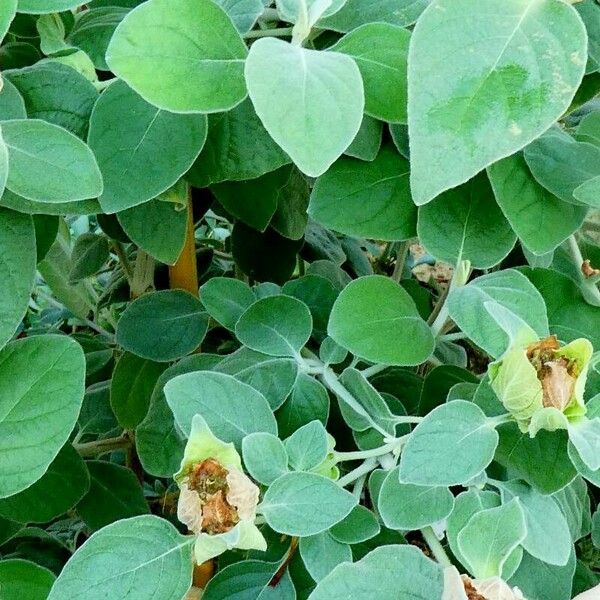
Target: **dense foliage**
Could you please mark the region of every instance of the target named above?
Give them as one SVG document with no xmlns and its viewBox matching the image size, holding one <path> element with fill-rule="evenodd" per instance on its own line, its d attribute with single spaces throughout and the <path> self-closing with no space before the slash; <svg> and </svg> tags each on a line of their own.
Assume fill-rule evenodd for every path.
<svg viewBox="0 0 600 600">
<path fill-rule="evenodd" d="M 0 0 L 0 599 L 5 600 L 268 600 L 392 600 L 568 600 L 581 593 L 600 599 L 600 529 L 600 346 L 600 5 L 592 0 L 53 0 Z"/>
</svg>

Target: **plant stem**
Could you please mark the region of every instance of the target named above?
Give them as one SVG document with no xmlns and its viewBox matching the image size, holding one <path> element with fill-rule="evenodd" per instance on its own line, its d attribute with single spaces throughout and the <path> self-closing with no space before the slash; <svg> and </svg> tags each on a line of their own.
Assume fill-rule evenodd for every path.
<svg viewBox="0 0 600 600">
<path fill-rule="evenodd" d="M 250 31 L 243 36 L 246 39 L 254 39 L 266 37 L 288 37 L 292 35 L 293 29 L 292 27 L 287 27 L 285 28 L 274 28 L 262 30 L 254 30 Z"/>
<path fill-rule="evenodd" d="M 422 535 L 438 563 L 444 567 L 452 566 L 452 564 L 442 545 L 436 536 L 432 528 L 429 526 L 422 529 L 421 530 Z"/>
<path fill-rule="evenodd" d="M 110 342 L 114 342 L 115 338 L 114 334 L 111 333 L 98 324 L 91 320 L 86 318 L 82 320 L 86 325 L 101 335 L 108 338 Z"/>
<path fill-rule="evenodd" d="M 447 320 L 449 316 L 449 311 L 446 300 L 450 293 L 456 289 L 465 285 L 468 279 L 471 269 L 469 261 L 464 261 L 459 258 L 456 265 L 451 282 L 450 283 L 438 301 L 434 310 L 430 316 L 428 321 L 431 325 L 432 332 L 436 338 L 442 333 Z"/>
<path fill-rule="evenodd" d="M 196 252 L 194 232 L 193 211 L 191 194 L 188 190 L 188 216 L 185 242 L 181 253 L 175 264 L 169 268 L 170 289 L 183 289 L 197 296 L 199 285 L 196 258 Z"/>
<path fill-rule="evenodd" d="M 298 537 L 292 537 L 289 548 L 287 554 L 285 558 L 280 565 L 277 571 L 272 578 L 269 583 L 269 587 L 276 587 L 285 573 L 298 548 L 299 541 Z"/>
<path fill-rule="evenodd" d="M 440 341 L 448 341 L 446 342 L 465 339 L 467 337 L 465 333 L 463 332 L 458 332 L 456 333 L 446 334 L 442 335 L 439 337 Z"/>
<path fill-rule="evenodd" d="M 99 456 L 99 455 L 116 450 L 125 449 L 129 448 L 131 445 L 131 440 L 125 435 L 123 435 L 118 437 L 103 439 L 75 445 L 74 447 L 83 458 Z"/>
<path fill-rule="evenodd" d="M 352 483 L 361 477 L 367 474 L 375 468 L 378 462 L 373 458 L 371 458 L 366 460 L 358 467 L 339 479 L 337 483 L 340 487 L 344 487 L 349 484 Z"/>
<path fill-rule="evenodd" d="M 142 295 L 153 285 L 154 277 L 154 269 L 155 263 L 154 258 L 140 249 L 138 249 L 132 281 L 130 288 L 132 298 L 136 298 Z"/>
<path fill-rule="evenodd" d="M 116 240 L 113 240 L 112 245 L 120 264 L 124 274 L 130 286 L 132 282 L 133 278 L 133 270 L 122 243 Z"/>
<path fill-rule="evenodd" d="M 355 460 L 359 460 L 373 458 L 390 453 L 399 445 L 399 440 L 402 438 L 399 438 L 394 441 L 374 449 L 361 451 L 341 452 L 335 452 L 335 457 L 337 462 L 341 462 Z"/>
<path fill-rule="evenodd" d="M 583 274 L 581 269 L 584 262 L 584 259 L 577 241 L 575 235 L 571 235 L 567 241 L 567 250 L 570 255 L 572 260 L 576 267 L 579 280 L 581 285 L 600 306 L 600 291 L 597 286 L 595 281 L 592 279 L 587 279 Z"/>
<path fill-rule="evenodd" d="M 330 368 L 323 365 L 321 376 L 324 384 L 329 389 L 340 399 L 356 412 L 368 420 L 368 421 L 371 426 L 385 437 L 389 436 L 388 432 L 376 423 L 363 407 L 345 387 L 339 382 L 335 373 Z"/>
<path fill-rule="evenodd" d="M 396 254 L 396 261 L 393 272 L 391 277 L 394 281 L 399 282 L 402 278 L 404 268 L 410 245 L 410 241 L 406 240 L 400 244 Z"/>
<path fill-rule="evenodd" d="M 376 364 L 362 370 L 361 373 L 367 379 L 383 371 L 388 368 L 388 365 Z"/>
</svg>

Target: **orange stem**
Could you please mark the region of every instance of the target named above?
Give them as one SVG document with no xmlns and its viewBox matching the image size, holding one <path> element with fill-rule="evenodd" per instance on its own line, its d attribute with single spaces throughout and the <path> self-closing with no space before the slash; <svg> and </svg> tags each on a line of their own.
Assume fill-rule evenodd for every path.
<svg viewBox="0 0 600 600">
<path fill-rule="evenodd" d="M 184 246 L 180 255 L 175 264 L 169 267 L 170 289 L 183 289 L 197 296 L 199 285 L 196 259 L 196 248 L 195 244 L 193 214 L 191 191 L 188 194 L 188 214 L 186 236 Z"/>
</svg>

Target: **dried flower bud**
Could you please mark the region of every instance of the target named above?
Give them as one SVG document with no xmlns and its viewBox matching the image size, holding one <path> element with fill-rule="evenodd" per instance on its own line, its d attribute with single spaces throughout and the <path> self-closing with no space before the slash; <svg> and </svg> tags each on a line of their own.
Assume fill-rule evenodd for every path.
<svg viewBox="0 0 600 600">
<path fill-rule="evenodd" d="M 553 430 L 567 427 L 569 420 L 575 420 L 584 416 L 586 411 L 583 396 L 589 363 L 593 352 L 592 346 L 588 340 L 581 338 L 561 347 L 555 335 L 526 344 L 515 344 L 496 362 L 490 365 L 489 373 L 492 387 L 506 408 L 514 417 L 523 431 L 528 431 L 532 437 L 541 429 Z"/>
<path fill-rule="evenodd" d="M 472 579 L 465 575 L 461 576 L 456 568 L 452 566 L 444 569 L 444 588 L 442 600 L 526 600 L 522 593 L 517 587 L 512 588 L 504 581 L 498 577 L 493 577 L 482 580 Z"/>
</svg>

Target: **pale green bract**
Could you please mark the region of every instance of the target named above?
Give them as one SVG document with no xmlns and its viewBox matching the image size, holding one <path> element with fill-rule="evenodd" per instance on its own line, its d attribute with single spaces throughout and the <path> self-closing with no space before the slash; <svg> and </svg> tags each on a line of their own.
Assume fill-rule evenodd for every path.
<svg viewBox="0 0 600 600">
<path fill-rule="evenodd" d="M 155 516 L 145 515 L 115 522 L 92 535 L 67 563 L 52 588 L 47 600 L 73 600 L 84 597 L 90 600 L 101 600 L 109 595 L 112 600 L 146 600 L 154 595 L 162 600 L 180 600 L 191 585 L 192 567 L 191 550 L 194 538 L 181 535 L 169 522 Z"/>
<path fill-rule="evenodd" d="M 0 351 L 0 452 L 4 456 L 0 468 L 0 498 L 11 496 L 29 487 L 43 475 L 68 438 L 76 422 L 83 401 L 85 366 L 83 351 L 75 341 L 65 336 L 50 335 L 33 337 L 13 342 Z"/>
<path fill-rule="evenodd" d="M 106 53 L 106 61 L 111 70 L 150 103 L 166 111 L 184 113 L 208 113 L 229 110 L 241 102 L 247 94 L 243 78 L 243 65 L 248 50 L 227 14 L 218 6 L 209 0 L 149 0 L 131 11 L 118 26 Z"/>
<path fill-rule="evenodd" d="M 468 180 L 484 168 L 522 148 L 549 128 L 568 107 L 583 77 L 587 54 L 587 37 L 585 28 L 575 9 L 560 0 L 435 0 L 423 13 L 413 32 L 409 57 L 408 86 L 408 105 L 411 152 L 411 185 L 415 202 L 419 205 L 427 203 L 440 193 Z M 452 73 L 452 77 L 440 77 L 441 72 Z"/>
<path fill-rule="evenodd" d="M 364 106 L 364 95 L 361 75 L 356 63 L 349 57 L 336 52 L 319 52 L 292 45 L 274 38 L 265 38 L 257 41 L 252 45 L 246 62 L 245 73 L 249 94 L 257 114 L 268 132 L 277 144 L 289 155 L 301 171 L 310 176 L 316 177 L 324 173 L 352 142 L 361 125 Z"/>
</svg>

